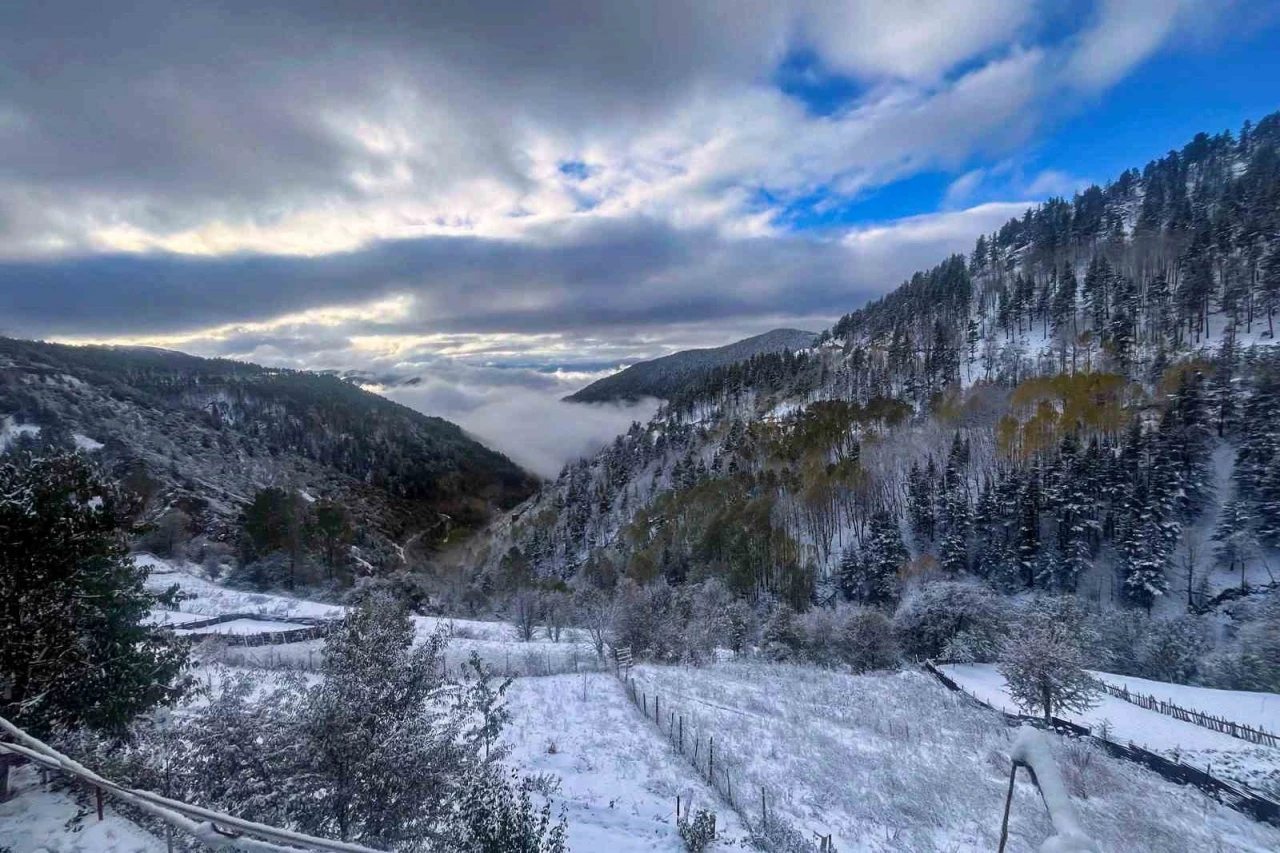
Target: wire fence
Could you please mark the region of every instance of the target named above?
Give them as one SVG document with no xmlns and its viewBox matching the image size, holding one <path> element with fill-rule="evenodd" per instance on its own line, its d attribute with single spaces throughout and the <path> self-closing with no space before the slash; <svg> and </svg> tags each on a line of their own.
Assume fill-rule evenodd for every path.
<svg viewBox="0 0 1280 853">
<path fill-rule="evenodd" d="M 697 727 L 691 717 L 688 724 L 679 706 L 665 700 L 659 692 L 649 692 L 638 687 L 636 681 L 619 666 L 616 673 L 633 704 L 666 738 L 674 750 L 694 767 L 698 774 L 739 817 L 748 830 L 752 841 L 761 848 L 792 853 L 825 853 L 835 850 L 832 835 L 817 832 L 803 833 L 784 818 L 776 814 L 770 804 L 777 802 L 775 794 L 765 786 L 745 785 L 740 777 L 736 786 L 731 769 L 735 764 L 725 752 L 723 739 L 718 747 L 714 734 Z"/>
<path fill-rule="evenodd" d="M 1050 726 L 1059 733 L 1078 738 L 1089 739 L 1103 746 L 1113 756 L 1141 764 L 1172 782 L 1196 787 L 1219 802 L 1245 814 L 1260 822 L 1280 827 L 1280 804 L 1248 789 L 1212 776 L 1208 770 L 1175 761 L 1131 743 L 1123 744 L 1106 737 L 1105 733 L 1067 720 L 1052 717 Z M 945 686 L 968 697 L 977 704 L 1001 714 L 1010 725 L 1028 724 L 1043 728 L 1046 724 L 1042 717 L 1012 713 L 992 705 L 964 688 L 930 661 L 924 661 L 924 668 Z"/>
<path fill-rule="evenodd" d="M 1229 720 L 1182 707 L 1159 699 L 1153 695 L 1145 695 L 1129 691 L 1126 687 L 1119 687 L 1102 681 L 1103 688 L 1111 695 L 1143 708 L 1259 745 L 1280 748 L 1280 736 L 1261 729 L 1233 722 Z"/>
</svg>

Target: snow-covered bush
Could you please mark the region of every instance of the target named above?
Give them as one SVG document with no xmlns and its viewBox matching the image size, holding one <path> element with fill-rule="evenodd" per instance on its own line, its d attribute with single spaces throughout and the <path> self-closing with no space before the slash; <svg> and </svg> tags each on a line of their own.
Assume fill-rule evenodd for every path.
<svg viewBox="0 0 1280 853">
<path fill-rule="evenodd" d="M 1172 619 L 1152 619 L 1138 649 L 1139 671 L 1135 675 L 1152 680 L 1180 683 L 1188 683 L 1196 676 L 1199 660 L 1210 646 L 1204 627 L 1198 618 L 1191 616 L 1183 616 Z"/>
<path fill-rule="evenodd" d="M 964 631 L 971 635 L 966 642 L 970 647 L 994 645 L 1005 632 L 1008 604 L 1000 599 L 987 587 L 978 583 L 942 581 L 920 584 L 905 596 L 894 617 L 894 630 L 903 652 L 910 657 L 920 659 L 941 657 L 952 639 Z"/>
<path fill-rule="evenodd" d="M 550 802 L 536 807 L 533 797 L 538 785 L 537 780 L 528 777 L 522 778 L 514 771 L 507 773 L 496 767 L 485 770 L 464 792 L 460 805 L 461 821 L 456 837 L 457 849 L 475 853 L 566 853 L 567 822 L 562 812 L 557 822 L 552 823 Z"/>
<path fill-rule="evenodd" d="M 882 612 L 871 608 L 842 605 L 814 608 L 794 619 L 798 648 L 793 648 L 785 643 L 786 632 L 776 621 L 771 629 L 775 637 L 772 646 L 766 645 L 766 651 L 776 657 L 788 651 L 795 657 L 802 656 L 810 662 L 826 666 L 847 666 L 857 672 L 893 667 L 898 659 L 897 647 L 891 623 Z"/>
<path fill-rule="evenodd" d="M 704 809 L 698 809 L 691 819 L 683 816 L 678 818 L 677 825 L 678 831 L 688 853 L 701 853 L 712 843 L 716 840 L 716 817 L 714 813 Z"/>
<path fill-rule="evenodd" d="M 779 602 L 763 626 L 761 634 L 761 645 L 764 655 L 772 660 L 779 661 L 792 660 L 801 654 L 804 644 L 804 640 L 796 620 L 796 613 L 785 603 Z"/>
<path fill-rule="evenodd" d="M 1280 691 L 1280 594 L 1273 593 L 1261 602 L 1239 608 L 1236 618 L 1240 624 L 1235 640 L 1227 647 L 1205 658 L 1201 663 L 1200 679 L 1210 686 L 1227 689 L 1273 692 Z"/>
<path fill-rule="evenodd" d="M 326 641 L 321 680 L 311 686 L 299 676 L 276 679 L 271 687 L 250 676 L 229 676 L 212 681 L 208 705 L 134 727 L 130 747 L 82 734 L 66 743 L 68 750 L 122 782 L 265 823 L 406 853 L 429 849 L 433 836 L 462 837 L 476 832 L 482 817 L 510 830 L 525 846 L 502 846 L 482 832 L 466 850 L 561 851 L 563 836 L 529 801 L 534 782 L 511 784 L 498 761 L 505 755 L 497 740 L 507 716 L 500 703 L 507 682 L 496 683 L 485 665 L 472 662 L 473 679 L 465 687 L 446 680 L 442 668 L 446 636 L 442 630 L 418 643 L 407 609 L 384 593 L 377 593 L 352 610 Z"/>
</svg>

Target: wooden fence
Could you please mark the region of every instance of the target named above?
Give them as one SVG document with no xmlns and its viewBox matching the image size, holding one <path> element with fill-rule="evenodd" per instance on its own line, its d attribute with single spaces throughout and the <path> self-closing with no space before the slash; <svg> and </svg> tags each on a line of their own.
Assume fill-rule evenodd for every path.
<svg viewBox="0 0 1280 853">
<path fill-rule="evenodd" d="M 203 638 L 217 636 L 229 646 L 246 646 L 251 647 L 288 644 L 326 638 L 337 621 L 302 617 L 278 616 L 267 616 L 251 613 L 232 613 L 194 621 L 164 626 L 175 630 L 192 631 L 238 620 L 270 621 L 298 624 L 300 628 L 289 630 L 264 632 L 253 634 L 226 634 L 213 631 L 189 634 L 190 636 Z"/>
<path fill-rule="evenodd" d="M 1220 802 L 1261 822 L 1280 827 L 1280 804 L 1250 790 L 1214 777 L 1206 770 L 1169 759 L 1131 743 L 1123 744 L 1113 741 L 1096 731 L 1073 722 L 1054 717 L 1051 724 L 1052 728 L 1062 734 L 1096 742 L 1114 756 L 1141 764 L 1169 780 L 1179 784 L 1194 786 Z M 1017 714 L 993 706 L 968 691 L 929 661 L 924 661 L 924 668 L 948 688 L 964 695 L 981 706 L 997 712 L 1011 725 L 1028 724 L 1043 728 L 1046 724 L 1042 717 Z"/>
<path fill-rule="evenodd" d="M 1229 720 L 1189 709 L 1161 700 L 1153 695 L 1145 695 L 1131 692 L 1126 688 L 1102 682 L 1102 686 L 1110 695 L 1144 708 L 1190 723 L 1260 745 L 1280 748 L 1280 736 L 1268 732 L 1264 730 L 1233 722 Z"/>
<path fill-rule="evenodd" d="M 736 813 L 748 829 L 754 842 L 769 849 L 785 850 L 791 853 L 810 851 L 821 853 L 834 850 L 832 835 L 812 832 L 813 840 L 771 811 L 769 803 L 777 800 L 765 786 L 745 790 L 741 782 L 735 789 L 723 746 L 717 747 L 714 735 L 696 730 L 692 723 L 686 728 L 684 716 L 672 703 L 663 701 L 661 695 L 638 689 L 635 679 L 618 674 L 628 696 L 649 722 L 656 726 L 680 755 L 690 762 L 704 780 Z"/>
</svg>

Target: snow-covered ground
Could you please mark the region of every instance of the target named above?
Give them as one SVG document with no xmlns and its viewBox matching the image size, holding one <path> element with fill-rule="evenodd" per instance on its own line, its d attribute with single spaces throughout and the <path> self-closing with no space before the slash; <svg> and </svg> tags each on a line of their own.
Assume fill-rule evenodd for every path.
<svg viewBox="0 0 1280 853">
<path fill-rule="evenodd" d="M 40 426 L 32 424 L 17 424 L 11 416 L 0 420 L 0 451 L 4 450 L 9 444 L 15 441 L 21 436 L 37 436 L 40 432 Z"/>
<path fill-rule="evenodd" d="M 156 610 L 151 613 L 152 622 L 174 625 L 180 633 L 258 634 L 297 629 L 299 624 L 272 621 L 272 617 L 341 618 L 347 607 L 282 595 L 231 589 L 196 575 L 193 565 L 177 565 L 148 554 L 138 554 L 134 560 L 152 570 L 146 586 L 160 592 L 175 584 L 191 598 L 182 602 L 178 611 Z M 502 674 L 535 675 L 598 670 L 601 665 L 581 630 L 563 630 L 559 643 L 549 639 L 540 627 L 532 641 L 521 643 L 515 626 L 505 622 L 415 616 L 417 633 L 421 638 L 443 628 L 452 636 L 446 655 L 450 668 L 463 666 L 473 651 Z M 322 643 L 318 641 L 225 653 L 238 665 L 258 665 L 268 668 L 289 668 L 315 664 Z M 189 631 L 176 627 L 186 622 L 229 614 L 243 614 L 262 618 L 247 618 Z"/>
<path fill-rule="evenodd" d="M 87 853 L 160 853 L 166 849 L 164 841 L 156 838 L 135 824 L 115 814 L 108 802 L 104 811 L 104 820 L 99 822 L 90 803 L 80 805 L 70 793 L 41 790 L 37 769 L 27 765 L 11 772 L 11 784 L 17 796 L 0 805 L 0 849 L 8 849 L 15 853 L 73 853 L 78 850 Z"/>
<path fill-rule="evenodd" d="M 1082 713 L 1064 711 L 1056 715 L 1099 732 L 1105 726 L 1108 739 L 1121 743 L 1132 743 L 1174 760 L 1210 770 L 1216 777 L 1243 784 L 1274 796 L 1280 789 L 1280 750 L 1255 744 L 1146 709 L 1107 694 L 1100 693 L 1093 707 Z M 1013 713 L 1021 712 L 1009 697 L 1006 681 L 993 664 L 954 664 L 940 667 L 961 686 L 989 705 Z"/>
<path fill-rule="evenodd" d="M 569 848 L 578 852 L 639 853 L 643 851 L 683 851 L 674 823 L 676 800 L 716 812 L 720 841 L 709 850 L 730 850 L 746 834 L 739 820 L 636 711 L 618 681 L 607 674 L 516 679 L 506 695 L 512 718 L 503 738 L 512 748 L 511 761 L 527 774 L 552 774 L 560 778 L 559 793 L 553 801 L 564 806 L 569 823 Z"/>
<path fill-rule="evenodd" d="M 662 707 L 685 716 L 686 737 L 715 735 L 717 766 L 726 766 L 749 816 L 758 816 L 760 789 L 765 787 L 769 813 L 782 816 L 811 839 L 813 832 L 832 833 L 839 851 L 944 851 L 964 853 L 996 849 L 1013 733 L 998 716 L 975 706 L 920 672 L 853 676 L 814 668 L 756 663 L 732 663 L 697 669 L 643 666 L 635 670 L 638 689 L 661 695 Z M 1055 737 L 1051 741 L 1086 830 L 1105 851 L 1257 851 L 1280 850 L 1280 832 L 1213 802 L 1194 789 L 1172 785 L 1137 765 L 1111 758 L 1096 747 Z M 1012 812 L 1010 851 L 1034 851 L 1051 833 L 1040 797 L 1028 782 L 1019 783 Z"/>
<path fill-rule="evenodd" d="M 1224 690 L 1154 681 L 1128 676 L 1094 671 L 1093 676 L 1117 687 L 1126 688 L 1132 693 L 1154 696 L 1158 699 L 1188 709 L 1223 718 L 1241 724 L 1280 734 L 1280 694 L 1271 693 Z"/>
</svg>

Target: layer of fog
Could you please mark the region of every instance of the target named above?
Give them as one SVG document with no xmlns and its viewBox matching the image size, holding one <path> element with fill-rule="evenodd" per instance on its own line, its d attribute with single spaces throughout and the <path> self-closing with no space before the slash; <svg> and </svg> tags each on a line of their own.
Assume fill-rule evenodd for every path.
<svg viewBox="0 0 1280 853">
<path fill-rule="evenodd" d="M 385 396 L 424 413 L 453 421 L 488 446 L 505 454 L 529 471 L 548 478 L 555 478 L 566 463 L 592 454 L 626 430 L 633 421 L 645 422 L 657 411 L 659 401 L 647 400 L 633 404 L 575 404 L 563 402 L 561 397 L 570 392 L 562 387 L 537 390 L 514 385 L 502 387 L 448 384 L 425 378 L 421 384 L 380 389 Z"/>
</svg>

